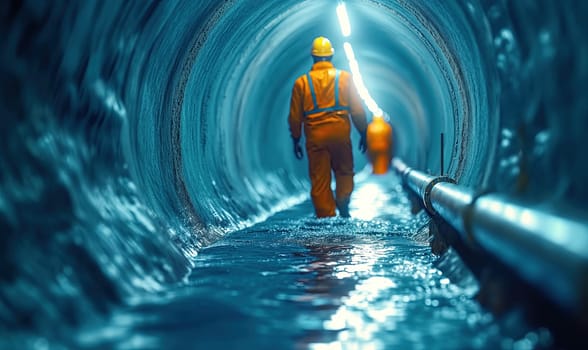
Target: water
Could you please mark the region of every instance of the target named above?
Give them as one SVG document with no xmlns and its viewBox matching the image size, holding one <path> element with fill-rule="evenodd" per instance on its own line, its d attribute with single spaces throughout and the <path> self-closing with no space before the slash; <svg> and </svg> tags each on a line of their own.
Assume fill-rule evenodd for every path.
<svg viewBox="0 0 588 350">
<path fill-rule="evenodd" d="M 165 305 L 178 305 L 192 297 L 202 301 L 191 316 L 203 322 L 214 317 L 195 290 L 199 280 L 211 279 L 215 296 L 224 290 L 213 283 L 242 283 L 207 273 L 205 259 L 232 247 L 255 261 L 263 252 L 250 252 L 238 240 L 250 230 L 267 229 L 263 245 L 298 251 L 303 256 L 284 261 L 285 270 L 318 260 L 302 242 L 327 244 L 324 237 L 344 240 L 341 250 L 323 252 L 343 267 L 369 245 L 385 256 L 402 251 L 415 269 L 435 270 L 435 261 L 418 239 L 408 202 L 383 207 L 401 215 L 369 211 L 375 197 L 386 204 L 398 200 L 400 191 L 375 187 L 366 177 L 358 179 L 356 210 L 352 222 L 315 223 L 320 234 L 307 228 L 313 225 L 308 204 L 308 185 L 306 164 L 293 158 L 285 121 L 292 81 L 309 68 L 308 45 L 315 35 L 329 36 L 340 54 L 343 41 L 334 16 L 336 1 L 170 1 L 80 2 L 52 1 L 50 5 L 28 0 L 0 3 L 0 116 L 0 348 L 72 348 L 104 342 L 124 348 L 123 339 L 148 338 L 154 345 L 170 339 L 165 322 L 154 321 L 139 311 L 152 297 L 156 316 L 163 319 Z M 464 185 L 586 211 L 588 167 L 582 153 L 588 101 L 583 95 L 588 78 L 588 46 L 583 25 L 588 17 L 586 1 L 458 1 L 450 2 L 357 0 L 347 4 L 353 31 L 351 39 L 367 88 L 390 117 L 395 129 L 397 155 L 418 169 L 438 173 L 440 164 L 439 133 L 445 133 L 447 173 Z M 458 303 L 482 323 L 454 322 L 444 318 L 445 307 L 425 307 L 419 312 L 407 312 L 404 319 L 388 315 L 386 323 L 416 322 L 418 315 L 442 318 L 438 326 L 482 335 L 463 338 L 464 346 L 491 344 L 502 336 L 501 344 L 537 344 L 543 333 L 484 331 L 493 327 L 460 288 L 461 278 L 450 278 L 450 284 L 429 289 L 427 284 L 449 276 L 425 275 L 410 300 L 393 307 L 408 308 L 451 290 L 445 301 Z M 247 312 L 235 307 L 229 296 L 216 301 L 225 311 L 222 321 L 254 318 L 250 332 L 260 332 L 267 320 L 251 313 L 267 310 L 253 302 Z M 407 277 L 394 269 L 395 260 L 378 256 L 385 287 L 381 301 L 395 302 L 392 285 L 403 286 Z M 373 328 L 373 346 L 393 342 L 366 311 L 346 311 L 363 321 L 346 334 L 359 343 L 363 325 Z M 345 300 L 374 276 L 357 271 L 347 278 L 347 294 L 334 292 L 326 304 Z M 266 326 L 289 340 L 328 320 L 326 315 L 308 312 L 309 324 L 285 331 Z M 289 278 L 304 271 L 264 276 L 262 266 L 252 267 L 252 286 L 240 285 L 234 289 L 249 290 L 271 278 Z M 433 337 L 426 326 L 419 325 L 416 332 L 399 337 L 410 344 Z M 330 337 L 319 331 L 317 344 L 340 341 L 341 331 L 332 331 Z M 95 330 L 125 323 L 118 337 Z M 448 272 L 464 269 L 459 259 L 445 258 Z M 365 157 L 355 154 L 357 172 L 364 168 Z M 334 64 L 347 69 L 343 55 L 335 54 Z M 512 329 L 526 328 L 515 316 Z M 139 329 L 142 321 L 151 326 L 151 332 Z M 300 234 L 283 232 L 300 226 Z M 355 224 L 362 222 L 368 227 L 355 230 Z M 266 290 L 276 296 L 283 291 Z"/>
<path fill-rule="evenodd" d="M 351 212 L 359 217 L 369 215 L 370 219 L 316 219 L 311 216 L 312 206 L 307 202 L 276 214 L 264 222 L 234 233 L 202 250 L 195 260 L 196 267 L 183 284 L 154 295 L 114 314 L 106 328 L 91 329 L 81 334 L 81 341 L 87 347 L 173 349 L 190 348 L 323 349 L 361 348 L 374 349 L 397 348 L 425 349 L 429 348 L 448 349 L 470 348 L 499 349 L 505 340 L 515 336 L 499 328 L 491 315 L 480 308 L 473 298 L 478 286 L 470 273 L 452 274 L 453 281 L 438 267 L 427 243 L 417 234 L 398 230 L 421 225 L 424 217 L 412 218 L 407 201 L 395 176 L 366 179 L 356 192 L 354 202 L 359 203 L 371 186 L 392 196 L 385 200 L 372 202 L 370 214 L 356 205 Z M 512 341 L 524 341 L 527 334 L 523 333 Z"/>
</svg>

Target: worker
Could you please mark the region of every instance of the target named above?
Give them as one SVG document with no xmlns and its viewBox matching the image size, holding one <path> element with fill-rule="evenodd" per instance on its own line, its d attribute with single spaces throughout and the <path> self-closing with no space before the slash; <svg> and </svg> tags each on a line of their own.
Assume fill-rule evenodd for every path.
<svg viewBox="0 0 588 350">
<path fill-rule="evenodd" d="M 311 52 L 314 62 L 310 71 L 297 79 L 293 85 L 288 121 L 296 158 L 302 159 L 303 153 L 300 144 L 302 126 L 304 126 L 304 132 L 311 185 L 311 197 L 317 218 L 336 216 L 337 208 L 341 217 L 349 217 L 349 202 L 353 187 L 354 166 L 350 136 L 351 130 L 351 120 L 360 134 L 359 148 L 363 154 L 366 150 L 366 141 L 365 136 L 367 125 L 365 113 L 358 93 L 349 72 L 335 68 L 331 61 L 335 52 L 329 39 L 321 36 L 313 40 Z M 335 176 L 335 197 L 331 188 L 331 170 Z"/>
<path fill-rule="evenodd" d="M 388 171 L 393 154 L 392 139 L 392 126 L 380 115 L 375 115 L 367 128 L 367 137 L 368 158 L 372 165 L 372 172 L 375 174 L 384 174 Z"/>
</svg>

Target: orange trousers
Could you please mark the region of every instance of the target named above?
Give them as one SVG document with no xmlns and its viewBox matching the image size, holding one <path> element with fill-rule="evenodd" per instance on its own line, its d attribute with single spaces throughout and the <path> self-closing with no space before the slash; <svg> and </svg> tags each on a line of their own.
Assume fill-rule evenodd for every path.
<svg viewBox="0 0 588 350">
<path fill-rule="evenodd" d="M 388 172 L 391 159 L 390 152 L 369 152 L 368 156 L 372 164 L 372 170 L 373 174 L 384 174 Z"/>
<path fill-rule="evenodd" d="M 306 147 L 309 163 L 309 174 L 311 182 L 311 197 L 317 217 L 328 217 L 336 215 L 335 208 L 339 209 L 339 215 L 346 217 L 350 216 L 348 207 L 350 198 L 354 185 L 353 181 L 354 169 L 349 122 L 336 122 L 315 126 L 306 132 Z M 332 172 L 334 173 L 336 186 L 334 198 L 331 186 Z"/>
</svg>

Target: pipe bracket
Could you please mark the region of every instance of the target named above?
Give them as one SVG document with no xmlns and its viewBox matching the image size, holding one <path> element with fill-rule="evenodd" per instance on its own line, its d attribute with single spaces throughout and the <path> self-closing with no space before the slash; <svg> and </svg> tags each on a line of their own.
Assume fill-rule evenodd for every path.
<svg viewBox="0 0 588 350">
<path fill-rule="evenodd" d="M 447 176 L 440 176 L 435 178 L 427 184 L 424 190 L 423 195 L 423 200 L 425 208 L 431 215 L 437 215 L 437 214 L 433 207 L 431 200 L 431 192 L 433 188 L 436 184 L 444 182 L 449 183 L 456 184 L 455 180 Z"/>
</svg>

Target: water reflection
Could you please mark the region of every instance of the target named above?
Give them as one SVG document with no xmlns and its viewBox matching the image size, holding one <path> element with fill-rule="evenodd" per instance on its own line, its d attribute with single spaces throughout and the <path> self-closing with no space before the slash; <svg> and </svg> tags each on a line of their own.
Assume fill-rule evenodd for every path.
<svg viewBox="0 0 588 350">
<path fill-rule="evenodd" d="M 263 223 L 235 233 L 201 251 L 195 261 L 195 269 L 183 285 L 120 312 L 109 326 L 85 342 L 97 348 L 140 349 L 227 348 L 279 349 L 344 349 L 428 348 L 432 346 L 441 349 L 470 348 L 495 348 L 502 339 L 497 328 L 492 328 L 492 318 L 486 318 L 467 293 L 468 287 L 457 286 L 432 265 L 433 259 L 428 246 L 403 237 L 396 230 L 399 221 L 383 219 L 402 216 L 408 209 L 365 221 L 357 218 L 347 219 L 336 218 L 320 220 L 305 215 L 312 211 L 310 202 L 278 214 Z M 389 206 L 401 206 L 404 197 L 395 196 Z"/>
<path fill-rule="evenodd" d="M 395 299 L 389 299 L 396 285 L 392 278 L 376 274 L 373 268 L 381 258 L 393 253 L 394 246 L 385 247 L 371 236 L 356 237 L 350 243 L 325 245 L 307 244 L 308 254 L 314 258 L 306 267 L 304 278 L 299 281 L 305 285 L 304 294 L 296 298 L 297 302 L 309 303 L 309 313 L 305 312 L 299 319 L 299 326 L 306 330 L 298 342 L 298 348 L 338 348 L 349 342 L 371 346 L 377 344 L 373 334 L 381 328 L 375 324 L 385 322 L 390 317 L 403 315 L 403 311 L 396 307 Z M 394 327 L 393 322 L 387 325 Z"/>
<path fill-rule="evenodd" d="M 366 167 L 359 176 L 364 183 L 354 191 L 350 205 L 350 213 L 352 217 L 367 221 L 388 214 L 404 214 L 403 206 L 399 206 L 393 205 L 392 199 L 396 199 L 390 189 L 391 183 L 398 179 L 391 173 L 380 176 L 367 176 L 370 167 Z"/>
<path fill-rule="evenodd" d="M 307 348 L 309 344 L 331 342 L 337 339 L 340 329 L 325 326 L 324 321 L 341 306 L 341 301 L 356 286 L 356 280 L 350 275 L 342 275 L 337 272 L 340 267 L 350 264 L 352 258 L 351 251 L 354 246 L 347 244 L 331 244 L 327 245 L 312 243 L 305 245 L 309 255 L 312 259 L 306 267 L 305 274 L 297 281 L 304 286 L 303 294 L 299 295 L 295 300 L 303 306 L 307 305 L 307 310 L 298 317 L 298 326 L 305 331 L 297 342 L 297 348 Z"/>
</svg>

